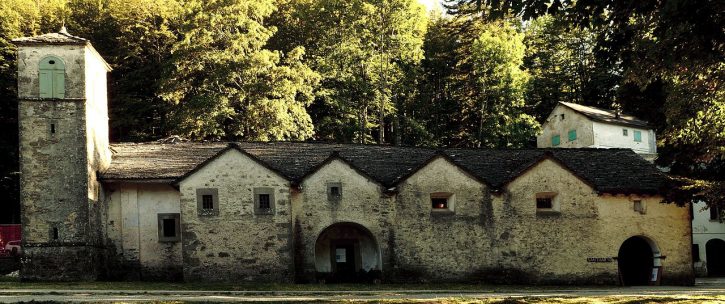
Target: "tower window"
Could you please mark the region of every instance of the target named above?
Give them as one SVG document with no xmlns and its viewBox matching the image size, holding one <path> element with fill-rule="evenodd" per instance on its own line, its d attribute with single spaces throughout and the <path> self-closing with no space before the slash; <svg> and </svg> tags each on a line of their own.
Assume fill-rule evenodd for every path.
<svg viewBox="0 0 725 304">
<path fill-rule="evenodd" d="M 637 142 L 642 142 L 641 133 L 641 131 L 637 131 L 635 130 L 633 134 L 634 134 L 634 141 Z"/>
<path fill-rule="evenodd" d="M 57 227 L 54 227 L 52 230 L 52 236 L 53 240 L 58 240 L 59 238 L 59 232 Z"/>
<path fill-rule="evenodd" d="M 50 56 L 43 58 L 39 63 L 38 70 L 39 82 L 39 98 L 65 98 L 65 66 L 62 60 L 54 56 Z"/>
<path fill-rule="evenodd" d="M 623 129 L 623 136 L 628 136 L 628 129 Z"/>
<path fill-rule="evenodd" d="M 577 139 L 577 134 L 575 128 L 574 130 L 570 130 L 568 133 L 568 139 L 569 141 L 573 141 Z"/>
<path fill-rule="evenodd" d="M 51 123 L 50 126 L 50 132 L 51 134 L 55 134 L 56 132 L 56 125 L 53 123 Z"/>
</svg>

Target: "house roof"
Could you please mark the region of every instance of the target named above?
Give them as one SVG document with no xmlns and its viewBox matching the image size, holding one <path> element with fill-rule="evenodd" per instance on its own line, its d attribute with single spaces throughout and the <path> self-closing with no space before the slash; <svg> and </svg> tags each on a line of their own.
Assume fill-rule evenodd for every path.
<svg viewBox="0 0 725 304">
<path fill-rule="evenodd" d="M 630 193 L 657 194 L 665 183 L 665 176 L 651 164 L 630 150 L 626 149 L 454 149 L 437 150 L 429 148 L 374 145 L 286 142 L 243 142 L 231 144 L 294 183 L 298 183 L 307 175 L 316 170 L 333 156 L 342 159 L 368 177 L 387 187 L 393 187 L 423 167 L 425 163 L 440 154 L 495 190 L 500 189 L 544 158 L 554 159 L 598 191 L 604 193 Z M 211 143 L 155 143 L 126 143 L 112 144 L 113 160 L 110 167 L 99 176 L 102 181 L 142 181 L 175 182 L 230 147 L 230 143 L 217 142 Z"/>
<path fill-rule="evenodd" d="M 644 128 L 649 128 L 648 122 L 627 114 L 621 113 L 617 114 L 615 110 L 607 110 L 589 106 L 566 102 L 559 102 L 559 104 L 563 105 L 587 117 L 592 120 L 600 122 L 620 125 Z"/>
</svg>

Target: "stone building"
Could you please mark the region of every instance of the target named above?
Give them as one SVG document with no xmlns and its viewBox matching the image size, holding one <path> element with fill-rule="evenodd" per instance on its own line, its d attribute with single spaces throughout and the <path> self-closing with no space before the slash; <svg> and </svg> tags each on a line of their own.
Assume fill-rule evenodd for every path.
<svg viewBox="0 0 725 304">
<path fill-rule="evenodd" d="M 647 122 L 627 114 L 612 110 L 608 110 L 566 102 L 559 102 L 542 125 L 542 132 L 537 138 L 537 147 L 542 148 L 629 148 L 649 161 L 653 161 L 656 156 L 656 140 L 654 131 Z"/>
<path fill-rule="evenodd" d="M 22 222 L 25 253 L 21 277 L 27 280 L 166 279 L 193 281 L 262 281 L 285 282 L 339 281 L 430 282 L 477 281 L 526 283 L 693 284 L 690 245 L 691 233 L 689 209 L 660 203 L 664 177 L 656 168 L 628 149 L 533 149 L 525 150 L 449 149 L 287 142 L 261 143 L 108 143 L 105 86 L 105 73 L 110 69 L 87 41 L 62 32 L 13 40 L 19 46 L 19 94 Z"/>
</svg>

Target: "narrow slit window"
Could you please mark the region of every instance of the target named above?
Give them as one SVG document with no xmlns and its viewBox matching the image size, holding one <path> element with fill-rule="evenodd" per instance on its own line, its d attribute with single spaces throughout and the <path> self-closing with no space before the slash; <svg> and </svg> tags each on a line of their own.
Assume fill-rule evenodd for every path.
<svg viewBox="0 0 725 304">
<path fill-rule="evenodd" d="M 56 125 L 53 123 L 51 123 L 50 126 L 50 130 L 51 134 L 55 134 L 56 132 Z"/>
<path fill-rule="evenodd" d="M 57 227 L 53 227 L 52 232 L 52 236 L 53 240 L 58 240 L 59 238 L 59 232 Z"/>
</svg>

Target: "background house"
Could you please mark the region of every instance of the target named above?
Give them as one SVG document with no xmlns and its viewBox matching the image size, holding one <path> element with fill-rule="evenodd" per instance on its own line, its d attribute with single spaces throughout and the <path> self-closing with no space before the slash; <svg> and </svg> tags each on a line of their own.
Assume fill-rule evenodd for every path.
<svg viewBox="0 0 725 304">
<path fill-rule="evenodd" d="M 649 161 L 653 161 L 656 156 L 656 140 L 654 130 L 644 121 L 632 116 L 612 110 L 608 110 L 566 102 L 559 102 L 542 125 L 542 133 L 537 136 L 537 148 L 626 148 L 631 149 Z"/>
</svg>

